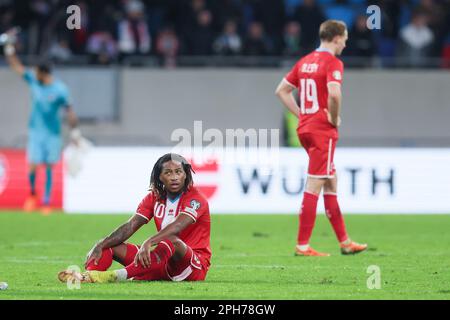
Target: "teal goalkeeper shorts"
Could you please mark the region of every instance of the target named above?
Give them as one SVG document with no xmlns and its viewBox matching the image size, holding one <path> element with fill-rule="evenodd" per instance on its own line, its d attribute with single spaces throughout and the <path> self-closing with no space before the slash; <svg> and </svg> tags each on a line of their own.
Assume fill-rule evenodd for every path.
<svg viewBox="0 0 450 320">
<path fill-rule="evenodd" d="M 28 161 L 33 164 L 53 164 L 57 163 L 60 159 L 62 150 L 62 137 L 58 135 L 36 135 L 31 134 L 29 138 L 27 149 L 27 153 Z"/>
</svg>

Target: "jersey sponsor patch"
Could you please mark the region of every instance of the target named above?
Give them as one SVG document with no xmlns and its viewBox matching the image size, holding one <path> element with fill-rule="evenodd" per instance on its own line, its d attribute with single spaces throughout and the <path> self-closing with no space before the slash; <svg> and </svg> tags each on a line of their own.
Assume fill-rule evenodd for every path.
<svg viewBox="0 0 450 320">
<path fill-rule="evenodd" d="M 332 73 L 334 79 L 338 80 L 342 80 L 342 76 L 340 71 L 337 70 Z"/>
</svg>

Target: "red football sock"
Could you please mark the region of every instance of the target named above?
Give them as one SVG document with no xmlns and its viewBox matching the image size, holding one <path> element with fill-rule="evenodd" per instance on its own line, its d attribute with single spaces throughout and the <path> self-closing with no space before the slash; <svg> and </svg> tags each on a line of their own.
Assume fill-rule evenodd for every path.
<svg viewBox="0 0 450 320">
<path fill-rule="evenodd" d="M 324 194 L 324 202 L 325 206 L 326 214 L 329 219 L 330 223 L 331 223 L 337 238 L 340 243 L 348 239 L 348 237 L 343 217 L 341 213 L 337 199 L 337 194 L 332 194 L 326 193 L 328 194 Z"/>
<path fill-rule="evenodd" d="M 136 266 L 132 263 L 125 268 L 127 272 L 127 279 L 132 278 L 138 276 L 146 275 L 153 272 L 160 273 L 160 269 L 162 265 L 165 265 L 175 252 L 174 244 L 169 240 L 163 240 L 157 245 L 155 249 L 151 251 L 150 255 L 150 259 L 151 263 L 149 268 L 145 268 L 140 265 Z"/>
<path fill-rule="evenodd" d="M 308 244 L 314 227 L 316 216 L 317 205 L 318 199 L 318 195 L 308 192 L 304 192 L 303 202 L 302 203 L 302 207 L 299 218 L 300 218 L 300 222 L 299 226 L 297 244 L 300 245 L 304 245 Z"/>
<path fill-rule="evenodd" d="M 127 249 L 125 259 L 122 261 L 121 262 L 122 265 L 127 266 L 135 261 L 134 260 L 134 259 L 136 255 L 139 250 L 139 246 L 132 244 L 126 243 L 126 245 Z"/>
<path fill-rule="evenodd" d="M 111 248 L 103 249 L 101 258 L 99 260 L 97 265 L 96 266 L 93 259 L 86 267 L 86 270 L 90 270 L 105 271 L 111 266 L 113 259 L 113 252 Z"/>
</svg>

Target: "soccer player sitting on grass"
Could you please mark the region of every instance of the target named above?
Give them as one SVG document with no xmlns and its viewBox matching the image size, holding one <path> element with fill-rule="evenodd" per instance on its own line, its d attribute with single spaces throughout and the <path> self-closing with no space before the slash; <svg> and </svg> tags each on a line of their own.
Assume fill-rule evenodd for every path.
<svg viewBox="0 0 450 320">
<path fill-rule="evenodd" d="M 315 222 L 317 204 L 320 193 L 323 189 L 323 194 L 326 214 L 330 221 L 340 244 L 342 254 L 354 254 L 365 250 L 368 245 L 355 243 L 348 236 L 343 217 L 341 213 L 337 199 L 337 179 L 333 160 L 335 147 L 338 140 L 338 128 L 340 124 L 340 112 L 342 100 L 341 86 L 343 74 L 343 64 L 336 56 L 341 54 L 345 47 L 348 36 L 345 23 L 335 20 L 327 20 L 321 24 L 319 32 L 321 43 L 319 48 L 299 60 L 277 87 L 276 93 L 286 108 L 299 118 L 297 131 L 300 142 L 305 149 L 309 157 L 308 175 L 301 210 L 297 244 L 295 254 L 301 256 L 328 256 L 329 254 L 317 252 L 309 246 L 309 242 Z M 299 107 L 292 94 L 294 89 L 298 89 L 300 105 Z"/>
<path fill-rule="evenodd" d="M 78 280 L 82 282 L 93 283 L 105 283 L 123 281 L 128 279 L 143 280 L 201 281 L 205 279 L 210 263 L 211 252 L 210 245 L 210 216 L 208 203 L 204 196 L 193 186 L 192 171 L 191 165 L 182 157 L 176 154 L 167 154 L 158 159 L 152 171 L 150 185 L 150 192 L 140 203 L 135 214 L 125 223 L 107 237 L 99 241 L 88 254 L 85 266 L 87 271 L 82 273 L 66 270 L 59 273 L 58 278 L 63 282 Z M 149 222 L 153 218 L 158 232 L 143 243 L 141 247 L 126 242 L 140 227 Z M 113 260 L 122 264 L 125 268 L 117 270 L 106 271 L 111 265 Z"/>
</svg>

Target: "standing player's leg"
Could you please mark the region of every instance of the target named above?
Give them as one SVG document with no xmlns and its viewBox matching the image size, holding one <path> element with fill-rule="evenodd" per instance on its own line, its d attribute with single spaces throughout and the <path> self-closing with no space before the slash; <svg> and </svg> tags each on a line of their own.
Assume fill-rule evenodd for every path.
<svg viewBox="0 0 450 320">
<path fill-rule="evenodd" d="M 44 214 L 48 214 L 52 212 L 51 205 L 51 198 L 53 186 L 53 173 L 54 165 L 59 161 L 61 157 L 62 147 L 62 141 L 61 137 L 57 136 L 48 136 L 43 144 L 44 152 L 44 158 L 46 173 L 45 189 L 42 204 L 43 202 L 42 213 Z"/>
<path fill-rule="evenodd" d="M 327 180 L 324 186 L 324 203 L 327 216 L 332 226 L 338 240 L 340 244 L 342 254 L 354 254 L 363 251 L 367 248 L 367 244 L 359 244 L 351 240 L 348 236 L 343 216 L 341 212 L 337 198 L 337 177 L 335 174 L 334 177 Z"/>
<path fill-rule="evenodd" d="M 320 136 L 308 133 L 298 135 L 301 142 L 309 156 L 308 175 L 299 218 L 299 226 L 297 240 L 297 244 L 295 254 L 302 256 L 328 256 L 328 254 L 320 253 L 314 250 L 309 246 L 309 242 L 315 222 L 318 198 L 321 191 L 329 174 L 330 164 L 330 153 L 328 139 Z"/>
<path fill-rule="evenodd" d="M 332 226 L 337 238 L 340 243 L 345 243 L 348 239 L 348 237 L 344 221 L 337 199 L 337 179 L 336 175 L 331 179 L 327 179 L 324 186 L 324 190 L 323 195 L 326 214 Z"/>
<path fill-rule="evenodd" d="M 302 203 L 299 219 L 299 226 L 297 240 L 296 255 L 311 256 L 327 256 L 327 254 L 317 252 L 309 246 L 309 241 L 315 224 L 317 207 L 318 198 L 326 179 L 308 177 Z"/>
<path fill-rule="evenodd" d="M 29 164 L 28 174 L 28 178 L 30 189 L 30 193 L 25 202 L 23 207 L 24 211 L 29 212 L 35 211 L 37 206 L 36 185 L 36 178 L 37 164 Z"/>
<path fill-rule="evenodd" d="M 36 210 L 37 206 L 36 180 L 36 174 L 37 168 L 39 163 L 42 163 L 44 158 L 43 151 L 41 147 L 40 142 L 31 132 L 30 134 L 30 138 L 28 142 L 27 150 L 28 172 L 28 180 L 30 189 L 30 193 L 27 197 L 24 203 L 23 207 L 24 211 L 29 212 Z"/>
</svg>

